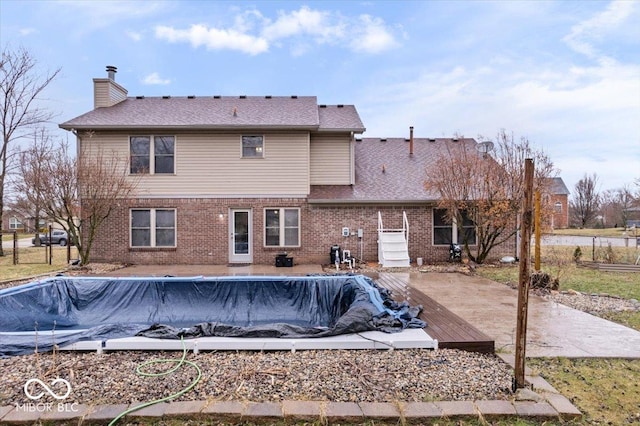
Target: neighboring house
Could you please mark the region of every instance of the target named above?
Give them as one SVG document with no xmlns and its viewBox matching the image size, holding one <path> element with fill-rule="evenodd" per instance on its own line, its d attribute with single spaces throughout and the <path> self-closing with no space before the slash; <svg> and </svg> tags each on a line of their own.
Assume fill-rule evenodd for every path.
<svg viewBox="0 0 640 426">
<path fill-rule="evenodd" d="M 79 152 L 95 152 L 99 149 L 128 159 L 130 176 L 140 179 L 135 198 L 122 200 L 98 232 L 92 251 L 93 261 L 114 261 L 138 264 L 273 264 L 276 257 L 285 251 L 297 263 L 329 263 L 331 247 L 337 245 L 364 261 L 378 262 L 378 225 L 380 216 L 386 228 L 403 228 L 403 211 L 409 224 L 408 256 L 413 262 L 420 256 L 426 263 L 448 260 L 449 243 L 457 240 L 455 228 L 443 222 L 436 208 L 437 196 L 424 190 L 425 169 L 446 144 L 477 144 L 473 139 L 383 139 L 359 138 L 366 129 L 353 105 L 318 105 L 314 96 L 246 96 L 128 97 L 125 89 L 115 81 L 115 67 L 107 67 L 108 77 L 94 79 L 94 109 L 59 126 L 76 134 Z M 509 255 L 515 252 L 515 247 L 505 247 Z"/>
<path fill-rule="evenodd" d="M 35 218 L 31 217 L 25 217 L 22 214 L 8 208 L 3 215 L 2 230 L 11 232 L 15 231 L 21 233 L 36 233 Z M 48 227 L 46 219 L 40 219 L 40 229 L 43 230 Z M 57 223 L 52 225 L 54 228 L 58 227 Z"/>
<path fill-rule="evenodd" d="M 11 210 L 6 210 L 3 214 L 3 218 L 2 223 L 0 228 L 4 231 L 14 232 L 24 232 L 27 227 L 27 219 L 23 218 L 22 215 L 18 214 Z"/>
<path fill-rule="evenodd" d="M 569 227 L 569 218 L 568 197 L 570 193 L 561 177 L 556 177 L 554 178 L 549 178 L 550 182 L 548 186 L 550 195 L 548 201 L 552 207 L 553 213 L 551 216 L 551 229 L 565 229 Z"/>
<path fill-rule="evenodd" d="M 7 209 L 3 215 L 3 222 L 1 228 L 3 231 L 7 231 L 11 232 L 15 231 L 21 233 L 35 233 L 35 219 L 32 217 L 26 217 L 22 214 L 18 212 L 11 209 Z M 42 218 L 40 222 L 43 227 L 46 226 L 45 222 Z"/>
</svg>

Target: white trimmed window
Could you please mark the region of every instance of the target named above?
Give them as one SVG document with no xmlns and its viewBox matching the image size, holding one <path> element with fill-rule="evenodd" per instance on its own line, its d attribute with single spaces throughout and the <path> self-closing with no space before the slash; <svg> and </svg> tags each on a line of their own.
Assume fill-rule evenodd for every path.
<svg viewBox="0 0 640 426">
<path fill-rule="evenodd" d="M 561 202 L 556 202 L 555 205 L 555 211 L 559 213 L 561 213 L 563 211 L 563 207 Z"/>
<path fill-rule="evenodd" d="M 296 247 L 300 245 L 300 210 L 297 208 L 267 208 L 265 211 L 265 246 L 270 247 Z"/>
<path fill-rule="evenodd" d="M 130 220 L 130 239 L 131 247 L 176 247 L 176 213 L 175 209 L 131 209 Z"/>
<path fill-rule="evenodd" d="M 242 158 L 264 158 L 264 140 L 263 136 L 242 136 Z"/>
<path fill-rule="evenodd" d="M 9 229 L 15 230 L 19 229 L 23 229 L 24 227 L 23 223 L 16 217 L 14 216 L 9 218 Z"/>
<path fill-rule="evenodd" d="M 175 169 L 175 136 L 130 136 L 130 174 L 173 174 Z"/>
<path fill-rule="evenodd" d="M 459 231 L 454 219 L 454 222 L 447 220 L 446 209 L 433 209 L 433 245 L 448 245 L 452 243 L 458 243 L 462 244 L 464 240 L 464 235 L 459 235 Z M 462 211 L 463 221 L 463 231 L 466 235 L 469 245 L 475 245 L 477 241 L 475 225 L 473 221 L 468 215 L 467 211 Z"/>
</svg>

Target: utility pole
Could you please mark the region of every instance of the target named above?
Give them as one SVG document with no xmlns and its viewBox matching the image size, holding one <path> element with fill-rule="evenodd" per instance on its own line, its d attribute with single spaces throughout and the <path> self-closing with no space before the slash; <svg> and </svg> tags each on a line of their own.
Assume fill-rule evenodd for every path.
<svg viewBox="0 0 640 426">
<path fill-rule="evenodd" d="M 526 332 L 527 328 L 528 300 L 528 295 L 530 276 L 530 249 L 532 229 L 533 211 L 533 185 L 534 167 L 532 159 L 525 159 L 525 184 L 521 228 L 521 253 L 519 265 L 518 303 L 517 310 L 516 339 L 515 368 L 515 377 L 513 390 L 526 387 L 525 376 Z"/>
</svg>

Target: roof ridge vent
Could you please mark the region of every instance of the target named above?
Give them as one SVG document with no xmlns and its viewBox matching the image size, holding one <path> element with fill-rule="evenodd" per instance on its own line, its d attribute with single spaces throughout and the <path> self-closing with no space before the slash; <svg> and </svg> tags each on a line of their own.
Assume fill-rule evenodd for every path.
<svg viewBox="0 0 640 426">
<path fill-rule="evenodd" d="M 136 96 L 136 99 L 144 99 L 145 97 L 146 96 L 142 96 L 138 95 L 140 96 Z"/>
<path fill-rule="evenodd" d="M 272 95 L 267 95 L 266 94 L 265 99 L 272 99 Z"/>
<path fill-rule="evenodd" d="M 345 106 L 343 104 L 339 104 L 338 103 L 337 108 L 342 108 Z"/>
<path fill-rule="evenodd" d="M 380 138 L 380 142 L 385 142 L 388 140 L 385 138 Z"/>
<path fill-rule="evenodd" d="M 292 94 L 291 99 L 296 99 L 299 97 L 297 95 L 293 95 Z"/>
<path fill-rule="evenodd" d="M 321 104 L 320 103 L 319 108 L 327 108 L 327 105 L 325 104 Z"/>
<path fill-rule="evenodd" d="M 215 99 L 219 99 L 222 97 L 219 95 L 214 95 L 213 98 Z"/>
<path fill-rule="evenodd" d="M 169 99 L 172 97 L 168 95 L 164 95 L 163 94 L 162 99 Z"/>
<path fill-rule="evenodd" d="M 459 138 L 457 137 L 453 137 L 451 140 L 454 142 L 458 142 L 459 140 Z"/>
<path fill-rule="evenodd" d="M 248 97 L 245 95 L 240 95 L 239 98 L 241 99 L 245 99 Z"/>
<path fill-rule="evenodd" d="M 428 138 L 428 141 L 430 142 L 434 142 L 437 140 L 434 138 Z"/>
<path fill-rule="evenodd" d="M 197 96 L 193 95 L 188 95 L 187 98 L 189 99 L 193 99 Z"/>
</svg>

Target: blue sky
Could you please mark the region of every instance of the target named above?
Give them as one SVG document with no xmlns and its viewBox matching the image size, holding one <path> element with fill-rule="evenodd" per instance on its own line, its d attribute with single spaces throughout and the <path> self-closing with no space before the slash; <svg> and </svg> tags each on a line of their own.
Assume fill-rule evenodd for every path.
<svg viewBox="0 0 640 426">
<path fill-rule="evenodd" d="M 105 65 L 118 66 L 117 81 L 129 90 L 129 96 L 192 95 L 314 95 L 324 104 L 355 104 L 366 127 L 365 137 L 407 137 L 409 126 L 414 126 L 416 137 L 464 136 L 494 138 L 501 128 L 527 139 L 550 156 L 570 190 L 585 173 L 597 173 L 601 190 L 631 185 L 640 175 L 640 24 L 640 1 L 604 1 L 272 1 L 67 1 L 1 0 L 0 5 L 0 44 L 27 48 L 38 61 L 41 70 L 62 68 L 62 73 L 46 92 L 46 106 L 55 111 L 58 124 L 92 109 L 92 77 L 106 77 Z"/>
</svg>

